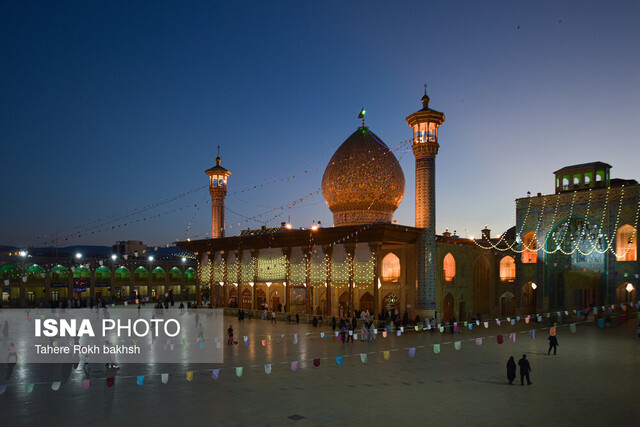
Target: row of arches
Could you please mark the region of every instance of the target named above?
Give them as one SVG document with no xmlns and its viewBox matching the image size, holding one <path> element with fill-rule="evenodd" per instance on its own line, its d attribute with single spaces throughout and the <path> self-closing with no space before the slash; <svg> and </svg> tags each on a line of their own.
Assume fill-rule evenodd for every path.
<svg viewBox="0 0 640 427">
<path fill-rule="evenodd" d="M 516 266 L 515 259 L 511 256 L 504 256 L 500 261 L 500 278 L 502 282 L 511 282 L 515 281 L 516 273 Z M 449 284 L 453 283 L 456 273 L 456 264 L 455 259 L 451 253 L 447 253 L 443 260 L 443 274 L 444 282 Z M 485 257 L 481 257 L 478 262 L 488 262 Z M 474 268 L 474 276 L 476 274 Z M 482 266 L 479 267 L 482 271 Z"/>
<path fill-rule="evenodd" d="M 626 224 L 618 228 L 615 236 L 616 242 L 615 246 L 616 258 L 617 261 L 637 261 L 637 240 L 636 236 L 637 232 L 636 227 Z M 522 263 L 537 263 L 538 239 L 533 231 L 529 231 L 522 236 L 522 245 L 523 249 L 522 258 Z"/>
<path fill-rule="evenodd" d="M 135 281 L 147 281 L 150 274 L 153 281 L 164 281 L 168 278 L 171 281 L 180 281 L 183 275 L 186 281 L 196 281 L 196 272 L 194 268 L 190 267 L 183 272 L 177 267 L 173 267 L 167 271 L 159 266 L 150 271 L 142 265 L 133 270 L 133 271 L 123 265 L 115 269 L 114 276 L 115 281 L 130 281 L 132 274 Z M 0 267 L 0 280 L 21 280 L 31 282 L 44 282 L 47 275 L 45 268 L 36 264 L 31 265 L 23 270 L 13 264 L 6 264 Z M 82 266 L 76 267 L 72 270 L 65 266 L 61 265 L 56 265 L 50 269 L 49 274 L 51 281 L 55 283 L 68 281 L 70 278 L 79 279 L 88 279 L 92 276 L 89 268 Z M 107 266 L 100 266 L 94 270 L 95 282 L 108 282 L 112 280 L 111 271 Z"/>
</svg>

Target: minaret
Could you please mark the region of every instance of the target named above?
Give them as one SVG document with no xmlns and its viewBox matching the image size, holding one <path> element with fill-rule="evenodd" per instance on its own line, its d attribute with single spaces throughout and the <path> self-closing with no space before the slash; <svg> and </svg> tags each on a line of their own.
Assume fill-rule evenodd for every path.
<svg viewBox="0 0 640 427">
<path fill-rule="evenodd" d="M 438 138 L 438 128 L 445 120 L 444 114 L 429 108 L 429 98 L 426 91 L 427 86 L 425 84 L 425 93 L 421 100 L 423 105 L 422 109 L 408 116 L 406 120 L 413 130 L 413 143 L 412 147 L 416 161 L 415 166 L 415 227 L 424 229 L 419 240 L 418 259 L 418 309 L 436 309 L 436 243 L 435 224 L 436 220 L 435 199 L 435 160 L 439 149 Z"/>
<path fill-rule="evenodd" d="M 224 203 L 227 192 L 227 179 L 232 173 L 221 166 L 221 159 L 219 153 L 220 148 L 218 145 L 218 155 L 216 158 L 216 166 L 205 171 L 209 178 L 209 187 L 211 198 L 212 215 L 211 222 L 211 238 L 220 238 L 224 237 L 225 231 L 224 213 L 225 209 Z"/>
</svg>

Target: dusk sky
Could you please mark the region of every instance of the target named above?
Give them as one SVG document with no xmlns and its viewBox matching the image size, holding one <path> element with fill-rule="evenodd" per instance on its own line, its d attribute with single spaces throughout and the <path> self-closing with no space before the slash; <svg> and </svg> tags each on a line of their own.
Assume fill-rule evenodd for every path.
<svg viewBox="0 0 640 427">
<path fill-rule="evenodd" d="M 294 227 L 308 227 L 315 219 L 332 226 L 332 216 L 320 194 L 289 209 L 287 205 L 320 189 L 324 168 L 339 145 L 359 126 L 358 113 L 364 105 L 367 125 L 393 149 L 413 135 L 404 117 L 419 109 L 426 82 L 432 108 L 446 113 L 446 122 L 440 127 L 437 166 L 437 233 L 447 228 L 476 235 L 485 224 L 498 233 L 513 225 L 514 200 L 531 192 L 553 193 L 553 170 L 572 164 L 602 160 L 612 165 L 612 177 L 640 179 L 637 164 L 640 152 L 636 127 L 640 118 L 640 1 L 518 2 L 507 1 L 215 2 L 49 2 L 7 1 L 0 3 L 1 76 L 0 129 L 3 151 L 0 245 L 48 246 L 57 234 L 61 246 L 81 244 L 111 245 L 118 240 L 141 240 L 153 246 L 188 238 L 203 238 L 210 229 L 210 206 L 204 170 L 214 165 L 218 144 L 221 148 L 222 165 L 231 171 L 226 202 L 227 236 L 249 227 L 276 226 L 289 218 Z M 396 153 L 406 178 L 405 197 L 394 217 L 401 224 L 414 225 L 414 158 L 406 143 Z"/>
</svg>

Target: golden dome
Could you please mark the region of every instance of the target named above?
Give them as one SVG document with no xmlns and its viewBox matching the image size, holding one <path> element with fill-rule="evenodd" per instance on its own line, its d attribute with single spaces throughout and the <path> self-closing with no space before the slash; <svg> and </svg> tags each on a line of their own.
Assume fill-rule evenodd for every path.
<svg viewBox="0 0 640 427">
<path fill-rule="evenodd" d="M 405 181 L 401 166 L 392 152 L 383 141 L 366 127 L 360 127 L 337 149 L 326 168 L 322 182 L 323 197 L 334 217 L 334 226 L 365 224 L 380 222 L 390 222 L 404 195 Z"/>
</svg>

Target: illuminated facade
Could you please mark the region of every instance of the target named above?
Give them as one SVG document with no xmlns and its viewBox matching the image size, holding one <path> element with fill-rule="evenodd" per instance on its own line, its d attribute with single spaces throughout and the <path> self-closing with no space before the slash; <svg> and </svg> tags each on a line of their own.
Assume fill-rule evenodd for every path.
<svg viewBox="0 0 640 427">
<path fill-rule="evenodd" d="M 393 224 L 393 213 L 404 195 L 404 176 L 396 159 L 383 141 L 362 124 L 337 150 L 326 169 L 322 183 L 323 195 L 334 216 L 334 227 L 291 230 L 286 227 L 245 231 L 239 236 L 178 243 L 180 247 L 196 254 L 198 262 L 198 283 L 202 284 L 199 302 L 216 306 L 238 306 L 246 309 L 279 308 L 292 312 L 347 316 L 355 309 L 368 309 L 376 314 L 385 309 L 397 309 L 412 319 L 418 314 L 447 319 L 467 320 L 476 317 L 530 314 L 537 311 L 621 302 L 634 299 L 639 273 L 636 244 L 640 187 L 635 181 L 610 179 L 610 165 L 599 162 L 572 166 L 556 171 L 555 194 L 517 199 L 516 226 L 496 238 L 486 226 L 479 240 L 466 239 L 446 231 L 441 235 L 435 235 L 435 158 L 439 149 L 438 132 L 445 115 L 429 108 L 429 99 L 425 92 L 422 109 L 406 118 L 413 131 L 413 150 L 416 160 L 415 227 Z"/>
<path fill-rule="evenodd" d="M 569 308 L 578 309 L 595 305 L 614 304 L 634 300 L 640 271 L 637 254 L 638 209 L 640 205 L 640 185 L 634 180 L 610 179 L 611 166 L 601 161 L 564 167 L 555 172 L 555 194 L 517 199 L 516 227 L 519 231 L 521 254 L 517 254 L 517 274 L 519 286 L 517 290 L 524 308 L 549 310 Z M 537 289 L 531 289 L 534 282 Z"/>
</svg>

